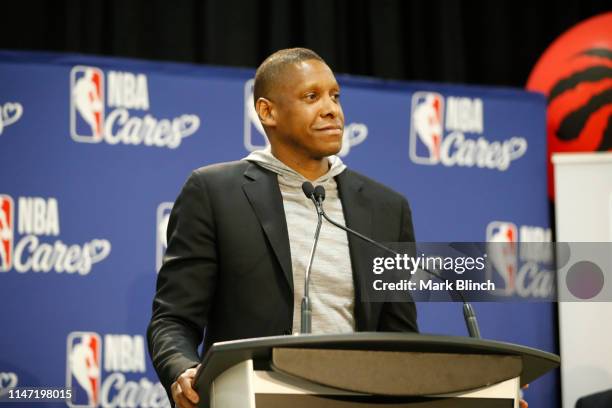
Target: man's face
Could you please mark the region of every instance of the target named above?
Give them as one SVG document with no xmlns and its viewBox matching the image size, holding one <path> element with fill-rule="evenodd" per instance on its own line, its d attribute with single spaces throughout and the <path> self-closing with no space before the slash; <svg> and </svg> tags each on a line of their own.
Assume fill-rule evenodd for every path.
<svg viewBox="0 0 612 408">
<path fill-rule="evenodd" d="M 285 153 L 293 154 L 298 159 L 303 158 L 318 159 L 335 154 L 341 149 L 344 124 L 344 117 L 339 98 L 340 94 L 339 86 L 330 68 L 323 62 L 316 60 L 308 60 L 286 67 L 279 80 L 273 87 L 270 94 L 274 111 L 274 122 L 272 128 L 273 135 L 271 142 L 275 148 L 282 148 Z"/>
</svg>

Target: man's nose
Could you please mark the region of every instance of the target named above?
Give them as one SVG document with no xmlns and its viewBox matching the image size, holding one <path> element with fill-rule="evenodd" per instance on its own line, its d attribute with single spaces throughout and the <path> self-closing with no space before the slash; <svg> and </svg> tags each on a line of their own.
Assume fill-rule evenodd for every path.
<svg viewBox="0 0 612 408">
<path fill-rule="evenodd" d="M 333 96 L 329 95 L 324 100 L 324 105 L 321 114 L 323 116 L 327 116 L 335 118 L 341 115 L 342 109 L 339 101 L 335 100 Z"/>
</svg>

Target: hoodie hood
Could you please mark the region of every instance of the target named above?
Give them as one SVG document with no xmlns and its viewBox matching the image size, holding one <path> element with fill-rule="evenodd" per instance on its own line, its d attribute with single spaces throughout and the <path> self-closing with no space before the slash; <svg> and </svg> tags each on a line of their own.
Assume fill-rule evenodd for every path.
<svg viewBox="0 0 612 408">
<path fill-rule="evenodd" d="M 278 159 L 272 154 L 270 144 L 264 149 L 255 151 L 251 153 L 243 159 L 254 163 L 266 169 L 278 174 L 279 183 L 290 186 L 301 188 L 302 183 L 309 180 L 299 173 L 288 166 Z M 335 185 L 334 178 L 345 170 L 346 166 L 339 157 L 334 155 L 328 157 L 330 165 L 328 172 L 312 182 L 314 184 L 321 184 L 325 187 L 330 182 Z"/>
</svg>

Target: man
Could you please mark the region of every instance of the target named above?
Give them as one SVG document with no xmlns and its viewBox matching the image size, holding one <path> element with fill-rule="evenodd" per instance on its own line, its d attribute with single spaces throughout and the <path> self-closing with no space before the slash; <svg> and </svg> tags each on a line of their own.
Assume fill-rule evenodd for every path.
<svg viewBox="0 0 612 408">
<path fill-rule="evenodd" d="M 339 87 L 331 70 L 317 54 L 307 49 L 297 48 L 278 51 L 266 59 L 257 70 L 254 88 L 255 107 L 270 143 L 270 149 L 253 153 L 244 160 L 205 167 L 193 172 L 175 203 L 168 226 L 168 247 L 158 279 L 152 319 L 148 329 L 149 349 L 158 375 L 177 407 L 193 407 L 199 398 L 191 386 L 199 359 L 197 351 L 205 329 L 204 350 L 215 342 L 243 338 L 290 334 L 299 331 L 299 305 L 303 292 L 303 279 L 316 224 L 316 213 L 312 202 L 304 196 L 300 186 L 308 179 L 326 188 L 325 208 L 332 218 L 376 240 L 387 242 L 414 241 L 410 209 L 404 197 L 349 169 L 335 155 L 341 148 L 344 123 Z M 324 221 L 311 275 L 312 333 L 330 333 L 360 331 L 418 331 L 414 303 L 369 303 L 365 286 L 368 245 Z"/>
</svg>

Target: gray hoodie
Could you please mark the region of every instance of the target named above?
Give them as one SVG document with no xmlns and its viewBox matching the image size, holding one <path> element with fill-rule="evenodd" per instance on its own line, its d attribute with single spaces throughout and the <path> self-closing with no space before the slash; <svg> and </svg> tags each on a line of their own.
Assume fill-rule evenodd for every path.
<svg viewBox="0 0 612 408">
<path fill-rule="evenodd" d="M 312 333 L 338 333 L 355 331 L 354 314 L 354 289 L 351 262 L 347 236 L 345 232 L 324 220 L 321 228 L 320 237 L 311 271 L 310 294 L 312 309 Z M 300 329 L 300 307 L 304 289 L 304 278 L 317 223 L 317 214 L 313 204 L 304 194 L 300 185 L 307 179 L 272 155 L 269 145 L 266 149 L 253 152 L 244 159 L 254 163 L 277 174 L 282 197 L 290 244 L 294 290 L 293 332 L 298 333 Z M 341 173 L 346 167 L 338 156 L 329 156 L 330 168 L 326 174 L 313 181 L 313 185 L 323 185 L 326 191 L 324 206 L 326 212 L 333 220 L 344 224 L 342 205 L 334 177 Z"/>
</svg>

